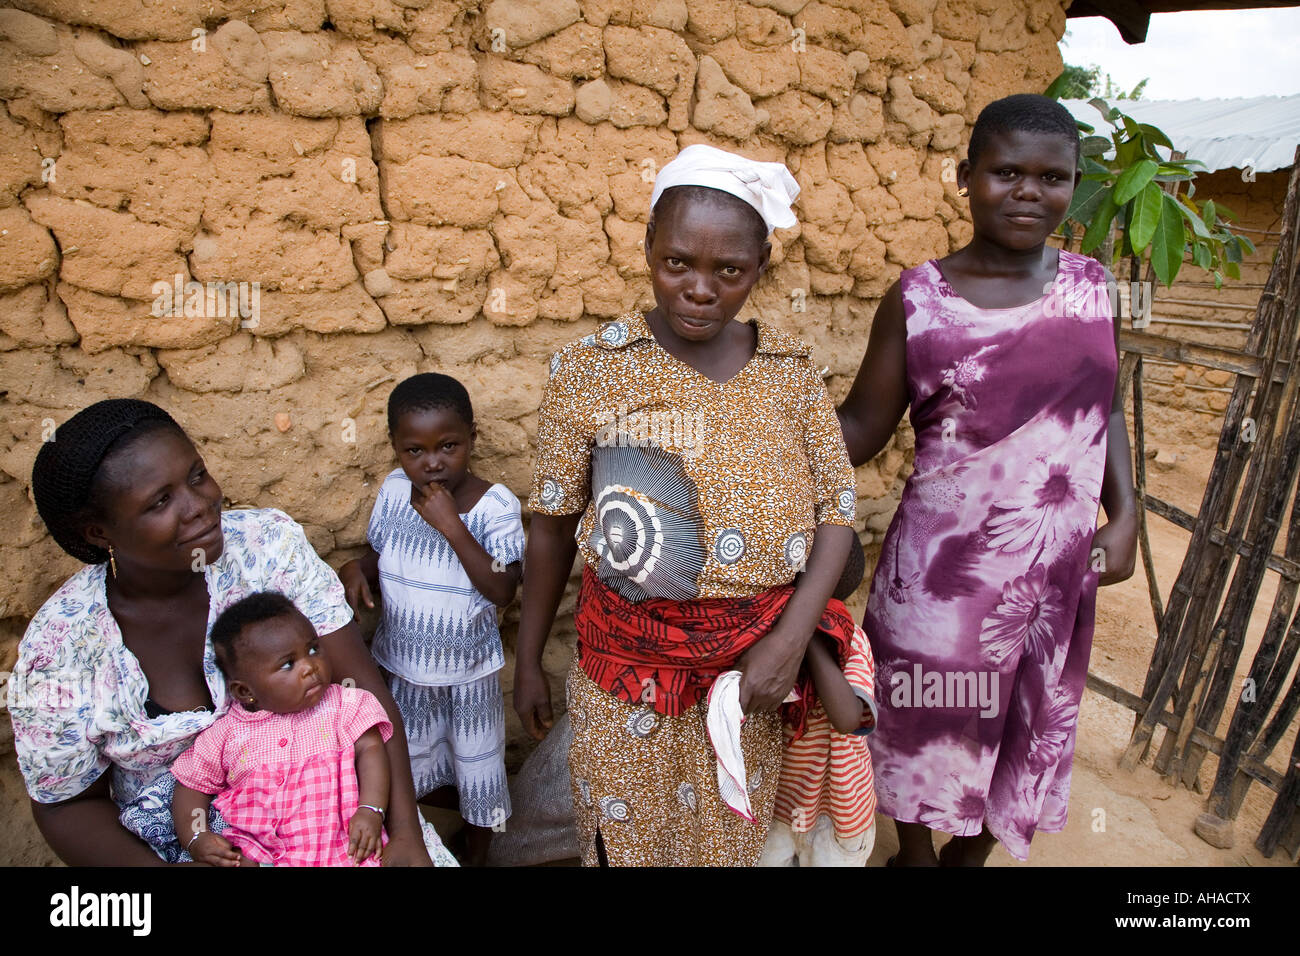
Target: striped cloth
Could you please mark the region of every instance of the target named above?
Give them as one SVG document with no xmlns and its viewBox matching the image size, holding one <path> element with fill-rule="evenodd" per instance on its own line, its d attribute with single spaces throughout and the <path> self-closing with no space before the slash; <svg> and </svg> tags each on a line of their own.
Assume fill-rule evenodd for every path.
<svg viewBox="0 0 1300 956">
<path fill-rule="evenodd" d="M 830 817 L 836 837 L 850 839 L 864 834 L 873 825 L 876 802 L 871 760 L 865 736 L 870 730 L 865 728 L 848 735 L 836 733 L 820 701 L 808 712 L 806 730 L 800 738 L 786 744 L 777 794 L 774 818 L 787 824 L 796 834 L 811 831 L 822 814 Z M 865 632 L 855 625 L 850 654 L 843 672 L 847 680 L 874 715 L 874 662 Z"/>
</svg>

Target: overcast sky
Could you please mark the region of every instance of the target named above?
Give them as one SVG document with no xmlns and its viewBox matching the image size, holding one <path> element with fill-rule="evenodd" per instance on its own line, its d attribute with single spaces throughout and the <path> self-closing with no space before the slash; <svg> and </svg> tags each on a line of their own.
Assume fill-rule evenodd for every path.
<svg viewBox="0 0 1300 956">
<path fill-rule="evenodd" d="M 1222 98 L 1300 93 L 1300 8 L 1221 11 L 1207 11 L 1153 14 L 1145 43 L 1131 46 L 1125 43 L 1112 23 L 1100 16 L 1069 20 L 1060 51 L 1066 63 L 1081 66 L 1097 65 L 1112 77 L 1118 87 L 1129 90 L 1144 78 L 1150 78 L 1142 97 L 1148 99 Z"/>
</svg>

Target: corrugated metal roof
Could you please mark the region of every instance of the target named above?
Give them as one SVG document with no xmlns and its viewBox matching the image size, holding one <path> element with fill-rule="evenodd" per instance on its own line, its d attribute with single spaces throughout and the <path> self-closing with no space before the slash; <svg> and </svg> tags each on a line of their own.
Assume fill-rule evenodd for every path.
<svg viewBox="0 0 1300 956">
<path fill-rule="evenodd" d="M 1300 142 L 1300 95 L 1224 99 L 1195 99 L 1179 101 L 1109 101 L 1111 105 L 1141 122 L 1153 125 L 1164 131 L 1177 149 L 1205 164 L 1205 171 L 1252 166 L 1256 173 L 1291 167 L 1294 161 L 1296 145 Z M 1075 117 L 1097 128 L 1098 135 L 1110 130 L 1099 112 L 1085 100 L 1062 100 Z"/>
</svg>

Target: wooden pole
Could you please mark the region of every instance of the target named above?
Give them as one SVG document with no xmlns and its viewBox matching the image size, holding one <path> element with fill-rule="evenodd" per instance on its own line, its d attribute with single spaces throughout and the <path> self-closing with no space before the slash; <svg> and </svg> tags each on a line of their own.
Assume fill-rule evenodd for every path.
<svg viewBox="0 0 1300 956">
<path fill-rule="evenodd" d="M 1156 629 L 1160 629 L 1164 616 L 1164 609 L 1157 580 L 1149 537 L 1146 502 L 1146 476 L 1143 399 L 1141 371 L 1142 367 L 1142 357 L 1135 354 L 1135 367 L 1132 380 L 1133 396 L 1135 471 L 1136 498 L 1140 552 Z"/>
<path fill-rule="evenodd" d="M 1194 619 L 1200 616 L 1194 597 L 1203 594 L 1221 550 L 1210 541 L 1210 534 L 1230 506 L 1245 465 L 1240 432 L 1246 404 L 1255 382 L 1244 376 L 1239 376 L 1228 404 L 1214 462 L 1187 553 L 1171 594 L 1159 631 L 1142 696 L 1148 707 L 1139 718 L 1119 765 L 1132 770 L 1149 746 L 1158 717 L 1171 697 L 1195 637 L 1195 627 L 1186 627 L 1189 608 Z M 1277 256 L 1244 350 L 1254 354 L 1275 325 L 1278 302 L 1268 293 L 1282 284 L 1282 276 L 1293 255 L 1282 254 L 1284 246 L 1294 247 L 1294 234 L 1300 200 L 1300 150 L 1298 146 L 1284 208 L 1284 229 Z"/>
<path fill-rule="evenodd" d="M 1293 437 L 1285 427 L 1278 428 L 1278 417 L 1300 424 L 1294 415 L 1298 381 L 1292 378 L 1281 388 L 1271 383 L 1267 362 L 1265 380 L 1258 383 L 1255 407 L 1256 445 L 1227 538 L 1227 547 L 1219 554 L 1209 591 L 1201 596 L 1202 607 L 1197 622 L 1209 620 L 1214 611 L 1221 589 L 1234 562 L 1237 566 L 1216 623 L 1206 632 L 1199 629 L 1190 650 L 1183 680 L 1183 691 L 1208 675 L 1204 665 L 1214 668 L 1214 656 L 1209 647 L 1222 648 L 1224 634 L 1242 635 L 1247 627 L 1280 526 L 1287 495 L 1270 492 L 1291 487 L 1300 457 L 1300 433 Z M 1189 752 L 1174 756 L 1173 741 L 1167 737 L 1155 768 L 1175 779 L 1182 775 L 1182 765 Z M 1294 360 L 1296 316 L 1292 313 L 1276 324 L 1272 345 L 1289 348 L 1288 355 Z M 1198 717 L 1185 709 L 1185 720 L 1199 720 L 1203 728 L 1209 716 L 1203 711 Z M 1243 559 L 1237 559 L 1245 540 L 1251 543 Z M 1188 737 L 1180 732 L 1177 747 L 1185 747 Z M 1229 668 L 1228 679 L 1236 660 L 1214 669 Z M 1195 772 L 1187 775 L 1188 782 L 1196 780 Z M 1198 770 L 1203 751 L 1194 761 Z"/>
<path fill-rule="evenodd" d="M 1280 527 L 1288 489 L 1293 488 L 1300 463 L 1300 417 L 1297 406 L 1300 382 L 1294 380 L 1288 384 L 1289 395 L 1286 404 L 1288 427 L 1270 447 L 1266 472 L 1247 537 L 1254 550 L 1239 565 L 1216 627 L 1225 637 L 1209 693 L 1195 723 L 1203 729 L 1216 729 L 1227 701 L 1251 616 Z M 1297 581 L 1282 579 L 1275 595 L 1268 625 L 1257 658 L 1264 647 L 1275 647 L 1295 604 Z M 1269 692 L 1260 686 L 1251 712 L 1256 717 L 1249 722 L 1249 739 L 1253 741 L 1281 687 L 1274 684 Z M 1183 756 L 1184 782 L 1195 779 L 1204 756 L 1204 749 L 1190 743 Z M 1300 511 L 1293 507 L 1285 555 L 1290 559 L 1300 558 Z M 1293 355 L 1297 345 L 1293 339 L 1291 345 Z"/>
<path fill-rule="evenodd" d="M 1273 807 L 1256 840 L 1256 846 L 1264 856 L 1271 857 L 1279 845 L 1283 846 L 1294 861 L 1300 860 L 1300 735 L 1298 735 L 1291 756 L 1286 776 L 1278 791 Z"/>
</svg>

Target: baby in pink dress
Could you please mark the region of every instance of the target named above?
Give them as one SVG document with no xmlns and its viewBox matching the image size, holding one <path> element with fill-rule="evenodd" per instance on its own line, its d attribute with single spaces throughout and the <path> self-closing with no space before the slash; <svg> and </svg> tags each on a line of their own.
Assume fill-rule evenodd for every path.
<svg viewBox="0 0 1300 956">
<path fill-rule="evenodd" d="M 196 861 L 223 866 L 255 865 L 300 866 L 379 865 L 384 836 L 382 826 L 391 780 L 384 743 L 392 734 L 392 725 L 378 700 L 364 689 L 334 685 L 313 626 L 287 597 L 268 591 L 247 596 L 223 612 L 212 627 L 211 638 L 233 702 L 227 712 L 204 731 L 171 768 L 177 782 L 172 808 L 177 835 Z M 209 805 L 213 803 L 229 826 L 219 835 L 206 829 Z"/>
</svg>

